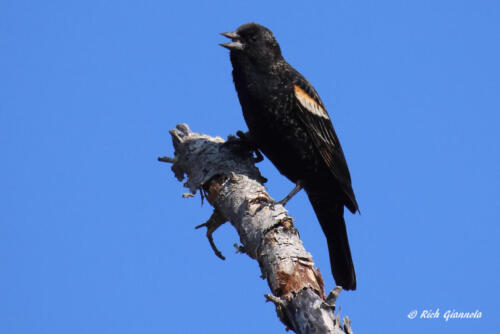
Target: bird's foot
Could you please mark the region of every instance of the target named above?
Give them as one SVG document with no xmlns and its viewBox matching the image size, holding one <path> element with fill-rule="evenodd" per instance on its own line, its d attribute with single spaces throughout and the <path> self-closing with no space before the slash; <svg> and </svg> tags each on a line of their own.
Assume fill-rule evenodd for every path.
<svg viewBox="0 0 500 334">
<path fill-rule="evenodd" d="M 297 181 L 296 185 L 288 195 L 284 198 L 276 203 L 276 204 L 280 204 L 283 206 L 285 206 L 289 200 L 290 200 L 299 192 L 303 189 L 303 185 L 301 180 Z"/>
<path fill-rule="evenodd" d="M 262 162 L 263 157 L 260 151 L 259 151 L 255 142 L 252 138 L 249 132 L 244 132 L 239 129 L 236 133 L 238 138 L 231 135 L 228 138 L 228 139 L 224 145 L 228 146 L 234 151 L 240 154 L 242 154 L 250 152 L 256 154 L 253 158 L 254 163 Z"/>
</svg>

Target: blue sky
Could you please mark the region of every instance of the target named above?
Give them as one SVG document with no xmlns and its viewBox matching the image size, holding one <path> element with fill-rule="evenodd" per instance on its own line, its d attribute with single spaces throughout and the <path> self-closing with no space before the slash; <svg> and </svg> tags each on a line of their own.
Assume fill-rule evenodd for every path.
<svg viewBox="0 0 500 334">
<path fill-rule="evenodd" d="M 156 162 L 156 156 L 173 154 L 168 130 L 185 121 L 196 131 L 223 136 L 246 129 L 233 86 L 227 50 L 217 45 L 225 39 L 217 34 L 253 20 L 272 28 L 288 61 L 311 81 L 326 104 L 346 153 L 362 215 L 345 214 L 358 278 L 358 290 L 340 294 L 341 313 L 351 316 L 355 333 L 445 333 L 492 332 L 500 326 L 499 295 L 500 149 L 500 4 L 496 1 L 325 1 L 321 2 L 221 1 L 190 2 L 140 1 L 3 1 L 0 7 L 0 214 L 0 332 L 8 334 L 54 333 L 283 333 L 284 328 L 262 296 L 269 291 L 254 261 L 233 251 L 238 236 L 228 224 L 215 234 L 215 241 L 228 260 L 215 258 L 202 231 L 193 228 L 210 217 L 210 207 L 195 199 L 182 199 L 183 185 L 176 181 L 167 165 Z M 326 243 L 306 197 L 301 193 L 288 204 L 305 244 L 324 274 L 328 289 L 332 287 Z M 281 198 L 293 186 L 267 161 L 259 164 L 272 197 Z M 444 321 L 444 311 L 482 311 L 482 319 Z M 409 311 L 440 308 L 441 319 L 407 319 Z"/>
</svg>

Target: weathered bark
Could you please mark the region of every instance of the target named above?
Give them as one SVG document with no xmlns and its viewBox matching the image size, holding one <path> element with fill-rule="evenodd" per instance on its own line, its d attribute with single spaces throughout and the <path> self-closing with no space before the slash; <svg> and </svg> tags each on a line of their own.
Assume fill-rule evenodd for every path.
<svg viewBox="0 0 500 334">
<path fill-rule="evenodd" d="M 208 222 L 199 226 L 207 226 L 207 235 L 214 250 L 219 257 L 223 258 L 214 245 L 211 235 L 218 226 L 228 221 L 236 228 L 243 246 L 239 249 L 258 261 L 262 272 L 262 277 L 266 278 L 273 295 L 266 295 L 267 300 L 275 304 L 278 316 L 285 325 L 297 333 L 352 333 L 349 319 L 345 316 L 342 327 L 339 315 L 334 315 L 334 302 L 341 289 L 336 289 L 326 299 L 323 288 L 324 284 L 319 269 L 315 269 L 311 254 L 306 251 L 293 224 L 293 220 L 283 206 L 274 202 L 267 193 L 263 185 L 264 179 L 256 167 L 251 152 L 237 151 L 238 144 L 228 144 L 220 137 L 215 138 L 192 132 L 187 125 L 183 124 L 170 131 L 175 149 L 175 158 L 162 157 L 160 161 L 173 162 L 172 169 L 180 182 L 187 175 L 185 186 L 191 191 L 185 197 L 193 196 L 198 189 L 213 206 L 214 212 Z"/>
</svg>

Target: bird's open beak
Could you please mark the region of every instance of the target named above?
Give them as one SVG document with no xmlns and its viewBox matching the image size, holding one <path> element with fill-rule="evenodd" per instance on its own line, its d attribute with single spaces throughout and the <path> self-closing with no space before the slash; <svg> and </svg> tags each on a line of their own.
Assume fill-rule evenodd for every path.
<svg viewBox="0 0 500 334">
<path fill-rule="evenodd" d="M 235 32 L 224 32 L 219 34 L 221 34 L 221 35 L 231 39 L 232 41 L 233 42 L 225 43 L 220 43 L 219 45 L 224 47 L 230 50 L 242 50 L 244 46 L 241 42 L 240 40 L 240 36 Z"/>
</svg>

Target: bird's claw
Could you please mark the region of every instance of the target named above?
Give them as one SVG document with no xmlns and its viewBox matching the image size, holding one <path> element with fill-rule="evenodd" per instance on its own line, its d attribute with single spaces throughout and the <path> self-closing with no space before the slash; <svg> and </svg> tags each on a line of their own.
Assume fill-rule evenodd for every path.
<svg viewBox="0 0 500 334">
<path fill-rule="evenodd" d="M 253 157 L 254 164 L 263 161 L 263 157 L 261 153 L 256 146 L 255 142 L 251 138 L 250 132 L 244 132 L 239 129 L 236 133 L 237 138 L 233 136 L 229 136 L 225 144 L 232 148 L 236 146 L 236 151 L 240 153 L 248 152 L 255 153 L 255 157 Z"/>
</svg>

